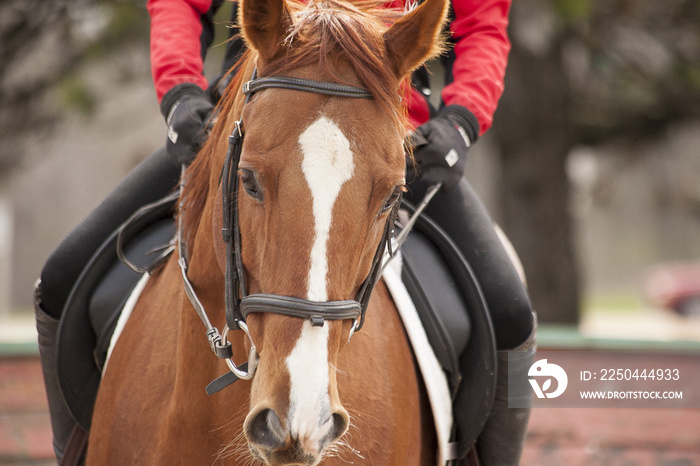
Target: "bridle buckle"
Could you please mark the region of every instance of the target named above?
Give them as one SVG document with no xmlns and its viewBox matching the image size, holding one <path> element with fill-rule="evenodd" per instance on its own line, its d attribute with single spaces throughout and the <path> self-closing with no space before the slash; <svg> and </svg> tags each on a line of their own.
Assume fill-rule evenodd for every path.
<svg viewBox="0 0 700 466">
<path fill-rule="evenodd" d="M 323 327 L 325 321 L 323 317 L 318 315 L 312 315 L 308 318 L 310 318 L 311 324 L 314 327 Z"/>
</svg>

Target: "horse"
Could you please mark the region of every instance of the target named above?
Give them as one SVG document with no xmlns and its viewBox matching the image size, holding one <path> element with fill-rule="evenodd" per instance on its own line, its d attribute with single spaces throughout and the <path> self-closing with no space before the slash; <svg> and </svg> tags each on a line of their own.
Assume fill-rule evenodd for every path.
<svg viewBox="0 0 700 466">
<path fill-rule="evenodd" d="M 179 214 L 178 251 L 148 278 L 111 354 L 97 396 L 87 450 L 87 464 L 201 464 L 205 463 L 326 464 L 434 464 L 437 459 L 436 435 L 428 402 L 400 316 L 377 272 L 405 181 L 405 119 L 400 100 L 409 73 L 441 50 L 447 1 L 429 0 L 405 13 L 337 0 L 317 0 L 304 5 L 277 0 L 241 0 L 239 24 L 248 49 L 222 99 L 209 139 L 183 177 Z M 208 397 L 203 387 L 230 369 L 242 379 Z M 213 323 L 227 326 L 222 337 Z M 210 351 L 225 349 L 218 359 Z M 235 363 L 248 360 L 248 369 Z"/>
</svg>

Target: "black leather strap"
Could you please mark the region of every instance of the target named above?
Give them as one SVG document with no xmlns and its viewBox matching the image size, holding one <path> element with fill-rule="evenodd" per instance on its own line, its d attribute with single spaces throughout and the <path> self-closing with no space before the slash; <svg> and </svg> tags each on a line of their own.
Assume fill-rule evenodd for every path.
<svg viewBox="0 0 700 466">
<path fill-rule="evenodd" d="M 87 447 L 88 433 L 77 424 L 76 424 L 71 434 L 64 454 L 60 462 L 60 466 L 78 466 L 82 464 Z"/>
<path fill-rule="evenodd" d="M 235 374 L 229 371 L 225 373 L 210 383 L 206 388 L 206 393 L 210 396 L 220 391 L 225 388 L 229 385 L 235 382 L 239 379 Z M 242 364 L 239 368 L 242 370 L 246 371 L 248 367 L 248 362 Z"/>
<path fill-rule="evenodd" d="M 225 295 L 226 317 L 228 329 L 235 329 L 239 328 L 238 322 L 244 320 L 240 310 L 240 301 L 246 292 L 245 277 L 241 260 L 241 243 L 238 219 L 238 164 L 240 159 L 244 134 L 242 124 L 239 120 L 236 124 L 232 134 L 229 138 L 229 146 L 227 156 L 224 164 L 222 178 L 223 225 L 222 234 L 226 247 Z"/>
<path fill-rule="evenodd" d="M 279 76 L 270 76 L 272 77 L 255 78 L 245 83 L 242 88 L 242 92 L 247 95 L 252 94 L 258 91 L 269 88 L 281 88 L 321 94 L 340 97 L 353 98 L 362 98 L 373 99 L 372 93 L 366 89 L 345 84 L 325 82 L 298 78 Z"/>
<path fill-rule="evenodd" d="M 116 250 L 117 256 L 121 262 L 134 271 L 141 274 L 148 272 L 157 268 L 170 256 L 174 249 L 171 243 L 169 247 L 152 252 L 159 253 L 152 262 L 144 267 L 134 263 L 129 260 L 124 253 L 124 248 L 125 238 L 132 238 L 136 232 L 141 230 L 146 226 L 151 224 L 155 213 L 165 210 L 172 209 L 181 192 L 177 190 L 157 201 L 139 208 L 126 222 L 120 226 L 117 236 Z"/>
<path fill-rule="evenodd" d="M 356 319 L 361 316 L 361 306 L 359 302 L 352 300 L 321 302 L 316 302 L 294 297 L 265 294 L 254 294 L 246 297 L 241 300 L 240 306 L 243 317 L 247 318 L 248 314 L 255 312 L 270 312 L 288 316 L 309 319 L 316 325 L 322 325 L 324 320 L 333 320 Z"/>
<path fill-rule="evenodd" d="M 361 309 L 361 314 L 360 319 L 355 327 L 355 331 L 359 331 L 363 326 L 372 291 L 377 282 L 378 282 L 383 270 L 383 261 L 386 250 L 391 258 L 395 255 L 392 248 L 391 241 L 395 227 L 395 223 L 402 200 L 402 195 L 400 195 L 388 216 L 382 238 L 375 254 L 369 275 L 361 286 L 356 299 L 360 303 Z"/>
</svg>

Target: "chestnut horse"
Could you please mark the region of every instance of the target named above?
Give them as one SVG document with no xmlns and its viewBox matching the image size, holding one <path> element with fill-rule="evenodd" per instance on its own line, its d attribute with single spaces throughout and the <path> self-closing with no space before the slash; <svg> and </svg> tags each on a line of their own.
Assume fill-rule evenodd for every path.
<svg viewBox="0 0 700 466">
<path fill-rule="evenodd" d="M 407 13 L 330 0 L 301 5 L 277 0 L 242 0 L 239 22 L 249 49 L 226 92 L 208 142 L 184 175 L 179 216 L 181 246 L 162 268 L 151 275 L 113 351 L 99 389 L 89 440 L 87 464 L 210 464 L 215 463 L 318 464 L 435 464 L 438 455 L 432 415 L 401 320 L 382 281 L 375 287 L 364 319 L 363 296 L 369 296 L 391 219 L 404 184 L 404 122 L 400 94 L 409 73 L 441 49 L 441 32 L 447 9 L 446 0 L 429 0 Z M 227 364 L 210 353 L 228 345 L 232 352 L 228 361 L 243 379 L 208 397 L 203 388 L 227 370 Z M 201 320 L 247 329 L 207 336 Z M 234 151 L 241 160 L 224 170 Z M 248 373 L 233 364 L 248 360 Z M 193 307 L 199 307 L 208 319 L 201 318 Z M 225 315 L 233 305 L 236 318 Z M 324 92 L 310 89 L 320 82 Z M 222 230 L 233 242 L 222 241 Z M 233 232 L 225 219 L 233 217 Z M 256 72 L 261 79 L 248 83 Z"/>
</svg>

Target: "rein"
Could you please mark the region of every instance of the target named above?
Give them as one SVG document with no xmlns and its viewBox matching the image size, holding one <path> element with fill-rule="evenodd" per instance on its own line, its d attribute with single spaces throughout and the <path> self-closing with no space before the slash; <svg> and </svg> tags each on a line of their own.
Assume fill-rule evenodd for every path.
<svg viewBox="0 0 700 466">
<path fill-rule="evenodd" d="M 207 335 L 212 351 L 220 358 L 225 359 L 230 371 L 217 379 L 207 387 L 207 393 L 211 395 L 239 379 L 250 380 L 254 375 L 259 357 L 246 324 L 246 317 L 253 312 L 268 312 L 310 320 L 312 326 L 323 326 L 326 320 L 353 320 L 350 337 L 362 328 L 371 293 L 381 274 L 382 261 L 386 249 L 392 257 L 393 251 L 390 244 L 400 200 L 395 203 L 387 219 L 382 238 L 375 254 L 370 271 L 354 299 L 323 302 L 316 302 L 302 298 L 268 294 L 254 294 L 248 295 L 241 255 L 241 240 L 238 215 L 238 169 L 244 137 L 243 123 L 240 118 L 235 124 L 233 131 L 229 138 L 229 145 L 221 179 L 223 210 L 223 239 L 226 244 L 226 261 L 225 284 L 226 326 L 223 337 L 211 323 L 187 276 L 187 245 L 182 233 L 182 224 L 179 225 L 179 262 L 187 295 L 207 330 Z M 267 88 L 279 88 L 346 98 L 374 98 L 367 89 L 343 84 L 280 76 L 257 78 L 257 69 L 251 79 L 243 85 L 242 92 L 246 95 L 245 104 L 249 101 L 253 93 Z M 247 364 L 237 366 L 232 360 L 232 348 L 226 337 L 229 329 L 242 329 L 252 343 Z M 184 183 L 184 169 L 181 183 Z"/>
</svg>

